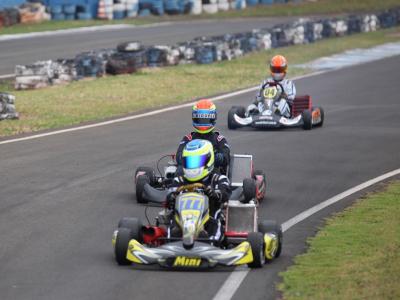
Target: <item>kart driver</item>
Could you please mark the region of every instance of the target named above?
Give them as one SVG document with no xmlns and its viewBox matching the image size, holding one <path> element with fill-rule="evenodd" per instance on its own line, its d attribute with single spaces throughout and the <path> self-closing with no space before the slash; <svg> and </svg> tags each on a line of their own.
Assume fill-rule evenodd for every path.
<svg viewBox="0 0 400 300">
<path fill-rule="evenodd" d="M 179 186 L 195 183 L 201 183 L 206 187 L 204 192 L 209 198 L 210 219 L 205 226 L 210 238 L 217 240 L 221 239 L 221 224 L 219 215 L 222 204 L 227 202 L 231 194 L 230 183 L 229 179 L 226 176 L 219 173 L 214 170 L 215 157 L 212 143 L 206 140 L 194 139 L 186 144 L 182 152 L 183 175 L 175 177 L 169 189 L 167 200 L 169 207 L 173 207 L 176 196 L 176 191 Z"/>
<path fill-rule="evenodd" d="M 218 132 L 214 130 L 217 118 L 217 114 L 216 107 L 212 101 L 207 99 L 201 99 L 192 107 L 192 120 L 195 131 L 183 137 L 177 150 L 176 159 L 178 166 L 182 166 L 183 163 L 182 158 L 182 153 L 184 148 L 187 143 L 195 139 L 202 139 L 210 141 L 215 151 L 215 167 L 220 169 L 222 174 L 226 174 L 230 161 L 230 147 L 225 137 Z"/>
<path fill-rule="evenodd" d="M 291 115 L 291 111 L 296 94 L 296 89 L 294 84 L 291 80 L 285 79 L 286 74 L 287 70 L 287 61 L 285 57 L 281 55 L 275 55 L 270 62 L 270 68 L 271 76 L 262 82 L 256 95 L 256 98 L 252 105 L 248 107 L 246 115 L 248 115 L 255 111 L 256 113 L 264 111 L 265 107 L 263 94 L 265 88 L 270 84 L 279 83 L 283 88 L 281 99 L 278 104 L 278 109 L 281 115 L 289 119 Z"/>
</svg>

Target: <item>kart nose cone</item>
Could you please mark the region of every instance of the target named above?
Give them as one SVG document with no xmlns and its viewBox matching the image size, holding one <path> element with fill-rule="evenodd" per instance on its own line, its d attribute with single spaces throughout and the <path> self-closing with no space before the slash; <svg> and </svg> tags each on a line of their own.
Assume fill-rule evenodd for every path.
<svg viewBox="0 0 400 300">
<path fill-rule="evenodd" d="M 183 229 L 183 245 L 185 249 L 190 249 L 193 247 L 194 243 L 195 235 L 195 231 L 196 229 L 195 224 L 193 220 L 188 220 L 184 222 Z"/>
</svg>

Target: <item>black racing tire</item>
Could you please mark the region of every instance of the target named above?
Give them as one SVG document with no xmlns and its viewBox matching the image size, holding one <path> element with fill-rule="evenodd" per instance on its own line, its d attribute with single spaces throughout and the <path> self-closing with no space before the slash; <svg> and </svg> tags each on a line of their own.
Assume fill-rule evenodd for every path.
<svg viewBox="0 0 400 300">
<path fill-rule="evenodd" d="M 302 112 L 303 128 L 305 130 L 311 130 L 312 128 L 312 115 L 310 111 L 311 110 L 305 110 Z"/>
<path fill-rule="evenodd" d="M 129 265 L 132 263 L 126 257 L 128 249 L 129 242 L 131 239 L 131 233 L 130 229 L 121 227 L 123 228 L 118 229 L 115 246 L 115 258 L 118 264 L 121 265 Z"/>
<path fill-rule="evenodd" d="M 238 114 L 238 111 L 242 108 L 235 106 L 231 108 L 228 113 L 228 128 L 233 130 L 239 128 L 240 126 L 241 125 L 237 123 L 234 118 L 234 114 Z"/>
<path fill-rule="evenodd" d="M 256 180 L 256 176 L 261 176 L 263 177 L 263 181 L 264 189 L 266 189 L 266 175 L 264 171 L 260 170 L 255 170 L 254 173 L 254 177 Z M 264 199 L 265 195 L 265 191 L 264 190 L 264 194 L 262 198 L 263 199 L 258 199 L 258 201 L 262 201 Z"/>
<path fill-rule="evenodd" d="M 322 107 L 317 107 L 315 108 L 320 110 L 321 120 L 322 121 L 314 126 L 316 127 L 322 127 L 324 122 L 324 111 Z"/>
<path fill-rule="evenodd" d="M 131 235 L 131 239 L 134 239 L 141 243 L 143 241 L 142 228 L 142 223 L 139 218 L 131 217 L 125 217 L 120 220 L 118 224 L 118 228 L 126 228 L 130 229 Z"/>
<path fill-rule="evenodd" d="M 145 173 L 142 175 L 146 175 L 149 179 L 150 181 L 150 185 L 152 185 L 153 186 L 156 182 L 156 177 L 154 169 L 150 167 L 138 167 L 135 172 L 135 181 L 136 183 L 137 174 L 140 172 Z"/>
<path fill-rule="evenodd" d="M 248 263 L 248 267 L 253 268 L 262 268 L 265 263 L 265 257 L 264 250 L 265 246 L 264 239 L 264 235 L 260 232 L 250 232 L 248 235 L 247 240 L 250 244 L 253 256 L 253 261 L 250 263 Z"/>
<path fill-rule="evenodd" d="M 141 175 L 137 177 L 136 182 L 136 198 L 138 203 L 148 203 L 148 200 L 143 197 L 143 193 L 145 184 L 150 184 L 150 179 L 145 175 Z"/>
<path fill-rule="evenodd" d="M 279 224 L 275 221 L 267 220 L 263 220 L 259 222 L 258 227 L 258 231 L 264 234 L 267 233 L 273 233 L 277 235 L 278 237 L 278 248 L 274 258 L 276 258 L 280 256 L 282 250 L 283 234 L 282 228 L 280 224 Z"/>
<path fill-rule="evenodd" d="M 237 107 L 236 112 L 236 113 L 239 117 L 243 118 L 245 117 L 246 109 L 244 107 L 241 106 Z"/>
<path fill-rule="evenodd" d="M 256 197 L 256 183 L 254 179 L 252 178 L 245 178 L 243 181 L 243 189 L 244 203 L 247 203 L 252 200 Z"/>
</svg>

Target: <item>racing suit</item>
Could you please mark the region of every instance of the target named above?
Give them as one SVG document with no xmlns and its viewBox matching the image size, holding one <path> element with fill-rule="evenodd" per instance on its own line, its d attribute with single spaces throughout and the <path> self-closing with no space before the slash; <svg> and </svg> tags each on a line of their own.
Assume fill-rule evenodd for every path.
<svg viewBox="0 0 400 300">
<path fill-rule="evenodd" d="M 219 240 L 222 236 L 222 227 L 224 220 L 222 221 L 221 206 L 228 201 L 231 194 L 230 182 L 227 176 L 218 173 L 214 171 L 204 178 L 196 183 L 201 183 L 206 186 L 205 193 L 209 199 L 210 219 L 205 226 L 205 228 L 211 239 Z M 186 180 L 183 176 L 178 176 L 174 178 L 173 183 L 169 187 L 169 192 L 167 196 L 167 202 L 169 207 L 173 207 L 175 203 L 176 191 L 179 186 L 195 183 Z"/>
<path fill-rule="evenodd" d="M 192 140 L 196 139 L 200 139 L 207 140 L 211 142 L 213 146 L 215 155 L 215 167 L 220 169 L 222 174 L 226 175 L 228 167 L 230 163 L 230 147 L 225 137 L 216 131 L 213 131 L 205 134 L 201 134 L 197 132 L 193 132 L 183 137 L 178 147 L 176 155 L 176 159 L 178 166 L 182 166 L 182 156 L 183 150 L 186 144 Z M 181 172 L 177 173 L 181 175 Z"/>
<path fill-rule="evenodd" d="M 268 78 L 262 82 L 257 92 L 255 100 L 252 105 L 248 106 L 247 115 L 252 110 L 256 109 L 260 113 L 265 110 L 264 98 L 263 93 L 266 86 L 270 83 L 279 83 L 283 88 L 283 95 L 280 100 L 278 104 L 278 108 L 281 114 L 285 117 L 290 118 L 293 104 L 296 94 L 296 89 L 293 81 L 286 79 L 280 81 L 276 81 L 272 78 Z"/>
</svg>

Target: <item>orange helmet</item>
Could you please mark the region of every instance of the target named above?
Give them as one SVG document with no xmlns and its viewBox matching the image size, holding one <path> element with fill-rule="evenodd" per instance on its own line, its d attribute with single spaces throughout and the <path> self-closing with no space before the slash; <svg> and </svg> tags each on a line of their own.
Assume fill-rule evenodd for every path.
<svg viewBox="0 0 400 300">
<path fill-rule="evenodd" d="M 216 107 L 212 101 L 207 99 L 202 99 L 195 104 L 192 109 L 192 115 L 193 125 L 196 131 L 203 134 L 208 133 L 214 129 L 217 117 Z"/>
<path fill-rule="evenodd" d="M 287 66 L 287 61 L 285 57 L 281 55 L 275 55 L 271 60 L 270 65 L 270 69 L 272 78 L 276 81 L 280 81 L 283 80 L 286 74 Z"/>
</svg>

